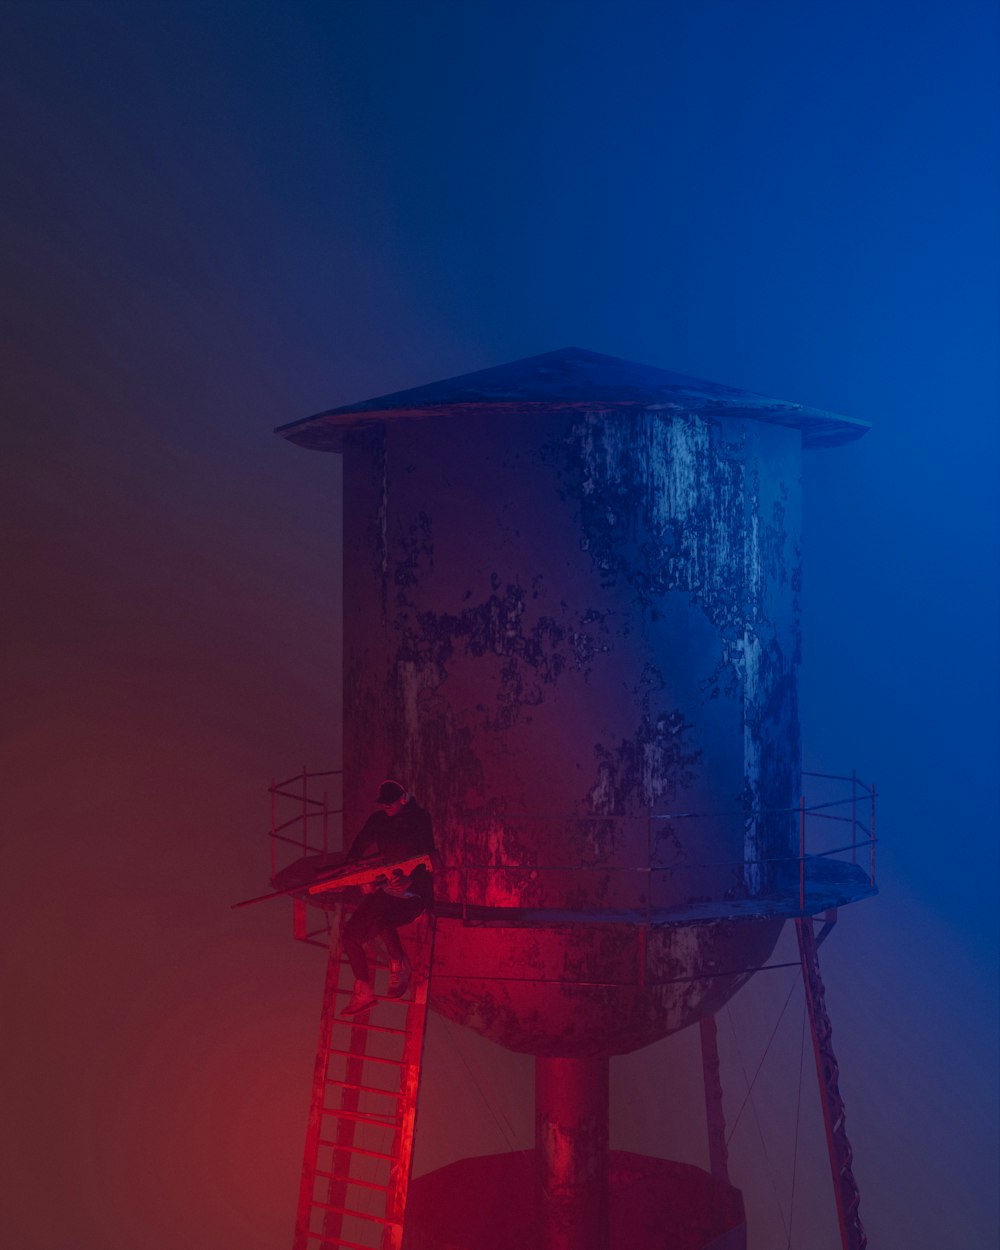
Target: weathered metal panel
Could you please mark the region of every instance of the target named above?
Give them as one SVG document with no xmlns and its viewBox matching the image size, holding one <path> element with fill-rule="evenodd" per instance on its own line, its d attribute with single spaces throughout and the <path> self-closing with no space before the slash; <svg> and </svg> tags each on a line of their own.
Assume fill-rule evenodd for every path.
<svg viewBox="0 0 1000 1250">
<path fill-rule="evenodd" d="M 778 918 L 657 926 L 648 930 L 621 924 L 472 927 L 442 917 L 437 921 L 439 938 L 430 1001 L 435 1010 L 472 1028 L 509 1049 L 537 1055 L 575 1057 L 632 1052 L 721 1009 L 731 996 L 770 956 L 784 921 Z"/>
<path fill-rule="evenodd" d="M 375 426 L 352 435 L 345 455 L 345 619 L 347 817 L 361 820 L 383 775 L 399 774 L 431 808 L 447 862 L 487 866 L 476 900 L 500 906 L 647 906 L 648 875 L 635 871 L 658 865 L 657 902 L 664 906 L 758 893 L 768 884 L 760 861 L 791 850 L 788 821 L 759 811 L 791 806 L 799 767 L 794 677 L 798 660 L 798 432 L 749 420 L 706 418 L 694 413 L 568 412 Z M 456 899 L 463 884 L 452 875 L 449 888 Z"/>
</svg>

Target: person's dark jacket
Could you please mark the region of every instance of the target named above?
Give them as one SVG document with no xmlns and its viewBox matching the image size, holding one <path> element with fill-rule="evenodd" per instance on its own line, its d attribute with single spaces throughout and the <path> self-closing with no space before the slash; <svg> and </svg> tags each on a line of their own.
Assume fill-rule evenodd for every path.
<svg viewBox="0 0 1000 1250">
<path fill-rule="evenodd" d="M 345 858 L 350 862 L 359 860 L 376 848 L 387 864 L 396 863 L 418 855 L 436 853 L 430 814 L 411 797 L 395 816 L 390 816 L 383 810 L 377 810 L 368 819 L 354 840 Z M 431 873 L 421 865 L 410 876 L 410 888 L 427 906 L 433 901 L 433 887 Z"/>
</svg>

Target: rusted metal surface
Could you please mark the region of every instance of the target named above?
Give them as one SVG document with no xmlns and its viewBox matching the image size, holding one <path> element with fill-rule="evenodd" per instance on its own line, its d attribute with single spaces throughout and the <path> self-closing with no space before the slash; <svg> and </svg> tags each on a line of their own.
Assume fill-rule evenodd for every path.
<svg viewBox="0 0 1000 1250">
<path fill-rule="evenodd" d="M 727 1147 L 716 1021 L 714 1014 L 701 1017 L 699 1025 L 706 1109 L 706 1117 L 710 1164 L 712 1175 L 728 1184 L 729 1180 Z"/>
<path fill-rule="evenodd" d="M 780 918 L 652 927 L 640 944 L 641 927 L 609 924 L 509 927 L 464 927 L 460 921 L 438 917 L 439 935 L 431 1002 L 432 1008 L 512 1050 L 538 1055 L 575 1057 L 629 1053 L 719 1010 L 770 956 L 783 923 Z"/>
<path fill-rule="evenodd" d="M 606 889 L 613 894 L 615 867 L 638 858 L 671 870 L 660 905 L 754 896 L 767 890 L 766 860 L 793 851 L 790 808 L 799 769 L 795 674 L 798 658 L 798 431 L 734 418 L 724 422 L 689 413 L 577 414 L 466 423 L 461 427 L 433 421 L 367 429 L 352 436 L 345 460 L 346 813 L 348 828 L 361 823 L 381 776 L 402 775 L 432 811 L 446 862 L 487 865 L 483 903 L 532 906 L 532 893 L 546 892 L 545 906 L 602 906 L 589 876 L 524 880 L 523 866 L 562 864 L 609 868 Z M 685 807 L 719 814 L 697 824 L 661 820 L 649 845 L 646 815 Z"/>
<path fill-rule="evenodd" d="M 536 1157 L 538 1161 L 541 1196 L 541 1212 L 539 1250 L 609 1250 L 609 1161 L 608 1157 L 609 1065 L 606 1055 L 584 1059 L 536 1058 L 535 1072 Z"/>
<path fill-rule="evenodd" d="M 607 1059 L 702 1020 L 713 1177 L 686 1175 L 689 1192 L 705 1191 L 670 1236 L 670 1248 L 745 1245 L 741 1202 L 726 1184 L 713 1015 L 769 958 L 785 915 L 874 892 L 874 877 L 857 864 L 810 865 L 804 842 L 798 715 L 801 450 L 859 437 L 864 423 L 591 353 L 570 349 L 321 413 L 279 431 L 298 445 L 344 453 L 345 826 L 359 829 L 383 777 L 400 777 L 432 812 L 445 869 L 437 874 L 440 937 L 431 1006 L 505 1046 L 537 1056 L 537 1157 L 544 1200 L 524 1246 L 540 1226 L 545 1250 L 609 1250 Z M 664 1225 L 633 1230 L 620 1211 L 618 1245 L 658 1245 Z M 386 1206 L 384 1250 L 399 1250 L 404 1208 L 402 1198 Z M 424 1225 L 410 1244 L 438 1248 L 466 1243 Z M 673 1166 L 629 1156 L 629 1183 Z M 816 1037 L 825 1018 L 821 987 L 811 995 Z M 396 1126 L 396 1146 L 412 1140 L 412 1124 Z M 354 1115 L 344 1114 L 343 1143 L 354 1133 Z"/>
<path fill-rule="evenodd" d="M 537 857 L 522 865 L 476 863 L 465 846 L 460 864 L 438 864 L 439 907 L 449 910 L 441 897 L 458 895 L 463 919 L 471 923 L 511 923 L 543 925 L 558 921 L 591 922 L 595 908 L 602 920 L 663 925 L 757 916 L 808 915 L 876 894 L 872 866 L 861 867 L 858 850 L 875 851 L 870 825 L 858 817 L 857 787 L 870 799 L 873 818 L 875 790 L 856 776 L 802 773 L 813 784 L 844 782 L 844 792 L 829 789 L 809 800 L 802 796 L 796 808 L 800 834 L 797 853 L 773 857 L 767 862 L 771 886 L 768 892 L 677 904 L 677 878 L 706 866 L 695 861 L 666 863 L 652 849 L 664 841 L 658 835 L 677 823 L 697 834 L 697 822 L 716 819 L 718 814 L 685 812 L 636 818 L 619 817 L 577 818 L 570 823 L 606 851 L 592 862 L 552 863 L 557 850 L 543 838 Z M 306 824 L 340 812 L 330 808 L 327 793 L 316 803 L 320 811 L 303 807 L 301 790 L 318 777 L 342 777 L 337 773 L 304 773 L 271 787 L 272 813 L 270 840 L 273 891 L 233 904 L 236 909 L 288 895 L 296 901 L 296 936 L 307 941 L 318 935 L 328 944 L 329 923 L 309 932 L 302 901 L 323 907 L 323 891 L 339 885 L 334 878 L 342 857 L 306 839 L 308 855 L 301 854 Z M 516 908 L 490 907 L 488 887 L 497 873 L 503 877 L 505 894 L 519 902 Z M 279 822 L 273 817 L 276 797 L 295 802 L 296 814 Z M 540 823 L 528 817 L 506 816 L 508 825 Z M 572 880 L 572 911 L 565 909 L 567 879 Z M 790 891 L 790 867 L 795 869 L 795 894 Z M 288 863 L 290 846 L 296 848 L 299 856 Z M 340 895 L 332 894 L 325 902 L 332 906 Z"/>
<path fill-rule="evenodd" d="M 517 1152 L 461 1160 L 416 1179 L 412 1187 L 405 1250 L 538 1250 L 541 1198 L 536 1151 Z M 747 1250 L 745 1216 L 740 1193 L 696 1166 L 614 1150 L 609 1152 L 610 1190 L 610 1250 Z"/>
</svg>

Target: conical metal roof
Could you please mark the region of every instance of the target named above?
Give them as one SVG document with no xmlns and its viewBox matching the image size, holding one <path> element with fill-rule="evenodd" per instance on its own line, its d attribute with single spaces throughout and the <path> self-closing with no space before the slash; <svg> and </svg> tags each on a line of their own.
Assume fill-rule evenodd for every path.
<svg viewBox="0 0 1000 1250">
<path fill-rule="evenodd" d="M 279 427 L 276 432 L 300 446 L 320 450 L 341 451 L 343 432 L 377 421 L 438 417 L 543 413 L 565 410 L 593 411 L 652 410 L 752 419 L 801 429 L 804 447 L 834 446 L 858 438 L 870 428 L 869 423 L 642 364 L 578 348 L 565 348 L 329 410 Z"/>
</svg>

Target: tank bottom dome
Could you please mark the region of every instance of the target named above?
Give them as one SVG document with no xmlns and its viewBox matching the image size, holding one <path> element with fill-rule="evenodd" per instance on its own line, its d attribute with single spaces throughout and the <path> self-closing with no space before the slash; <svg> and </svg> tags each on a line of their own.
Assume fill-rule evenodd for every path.
<svg viewBox="0 0 1000 1250">
<path fill-rule="evenodd" d="M 408 1197 L 404 1250 L 541 1250 L 539 1172 L 533 1150 L 460 1160 L 412 1181 Z M 741 1192 L 695 1166 L 622 1151 L 610 1151 L 610 1250 L 746 1250 L 746 1225 Z"/>
<path fill-rule="evenodd" d="M 785 918 L 761 916 L 648 926 L 641 923 L 569 922 L 464 925 L 461 918 L 439 912 L 429 1004 L 440 1014 L 515 1052 L 554 1057 L 583 1057 L 625 1054 L 643 1048 L 718 1011 L 772 954 Z"/>
</svg>

